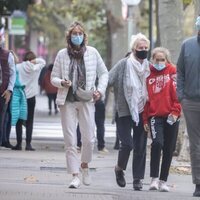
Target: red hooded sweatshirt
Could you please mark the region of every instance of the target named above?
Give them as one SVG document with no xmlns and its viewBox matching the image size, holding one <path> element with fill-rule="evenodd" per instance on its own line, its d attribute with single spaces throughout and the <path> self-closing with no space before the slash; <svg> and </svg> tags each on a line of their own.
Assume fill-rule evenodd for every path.
<svg viewBox="0 0 200 200">
<path fill-rule="evenodd" d="M 177 116 L 180 116 L 181 110 L 181 106 L 178 100 L 176 93 L 176 67 L 170 64 L 166 64 L 166 68 L 160 71 L 156 70 L 151 64 L 150 67 L 151 73 L 150 75 L 147 79 L 147 87 L 149 98 L 144 108 L 143 116 L 143 120 L 144 124 L 147 124 L 148 122 L 149 117 L 155 116 L 162 117 L 167 117 L 170 113 Z"/>
</svg>

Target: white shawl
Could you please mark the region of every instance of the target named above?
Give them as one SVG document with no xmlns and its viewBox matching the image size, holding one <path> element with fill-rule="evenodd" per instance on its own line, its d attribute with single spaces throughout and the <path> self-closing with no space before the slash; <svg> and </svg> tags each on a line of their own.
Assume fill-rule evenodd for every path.
<svg viewBox="0 0 200 200">
<path fill-rule="evenodd" d="M 139 122 L 139 116 L 138 105 L 140 100 L 142 99 L 145 105 L 148 95 L 146 85 L 146 79 L 149 75 L 150 74 L 149 63 L 147 59 L 144 59 L 142 64 L 138 61 L 137 61 L 132 53 L 128 59 L 127 58 L 127 63 L 124 75 L 123 85 L 124 87 L 124 92 L 126 100 L 128 104 L 131 115 L 134 122 L 135 122 L 137 126 Z"/>
</svg>

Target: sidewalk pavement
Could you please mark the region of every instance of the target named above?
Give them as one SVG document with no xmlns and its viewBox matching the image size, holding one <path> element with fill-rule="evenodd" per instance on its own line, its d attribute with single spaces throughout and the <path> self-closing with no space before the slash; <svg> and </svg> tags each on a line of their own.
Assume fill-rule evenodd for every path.
<svg viewBox="0 0 200 200">
<path fill-rule="evenodd" d="M 36 152 L 30 152 L 24 151 L 24 142 L 22 151 L 14 151 L 1 147 L 0 150 L 0 200 L 83 200 L 159 200 L 187 200 L 194 199 L 192 195 L 194 188 L 192 181 L 191 175 L 188 175 L 189 163 L 185 162 L 178 162 L 174 156 L 168 182 L 171 191 L 167 193 L 148 190 L 150 182 L 149 171 L 150 162 L 149 159 L 149 142 L 148 145 L 148 153 L 146 165 L 146 172 L 144 182 L 144 186 L 142 191 L 134 191 L 132 184 L 132 172 L 131 168 L 132 158 L 131 154 L 125 176 L 127 184 L 126 188 L 121 188 L 116 184 L 114 171 L 114 167 L 116 163 L 118 151 L 113 150 L 114 142 L 115 138 L 111 137 L 106 137 L 106 147 L 110 152 L 107 154 L 99 154 L 95 145 L 93 160 L 90 165 L 90 171 L 92 178 L 92 182 L 91 186 L 87 186 L 81 185 L 80 189 L 69 189 L 68 185 L 72 177 L 66 173 L 66 164 L 64 150 L 64 144 L 62 138 L 57 139 L 49 137 L 50 138 L 42 138 L 38 137 L 34 139 L 32 145 L 36 148 Z M 43 109 L 44 105 L 44 98 L 40 100 L 40 108 L 36 107 L 36 117 L 35 122 L 40 121 L 51 120 L 55 122 L 59 120 L 59 116 L 51 118 L 44 118 L 45 113 Z M 14 144 L 14 138 L 12 138 L 10 143 Z"/>
<path fill-rule="evenodd" d="M 57 150 L 45 149 L 41 149 L 40 145 L 45 145 L 45 141 L 39 141 L 44 144 L 40 144 L 38 140 L 33 142 L 34 147 L 36 148 L 36 152 L 18 151 L 14 151 L 3 148 L 0 149 L 0 156 L 1 160 L 0 165 L 0 200 L 76 200 L 137 200 L 143 200 L 168 200 L 172 199 L 177 200 L 187 200 L 192 199 L 193 187 L 194 187 L 191 182 L 191 175 L 186 175 L 174 170 L 170 173 L 168 183 L 170 190 L 169 194 L 157 191 L 150 191 L 148 190 L 150 182 L 149 173 L 149 156 L 147 156 L 146 171 L 143 191 L 134 191 L 132 186 L 131 155 L 125 175 L 127 183 L 127 187 L 123 188 L 118 187 L 115 181 L 114 168 L 117 158 L 117 151 L 112 149 L 112 145 L 106 146 L 109 150 L 109 154 L 99 154 L 95 147 L 93 159 L 90 165 L 90 171 L 92 178 L 92 182 L 91 186 L 87 186 L 81 185 L 80 189 L 69 189 L 68 185 L 72 177 L 66 173 L 66 164 L 64 150 L 60 141 L 55 141 L 53 146 L 57 145 Z M 172 165 L 172 169 L 180 165 L 188 166 L 188 163 L 179 163 L 174 159 Z"/>
</svg>

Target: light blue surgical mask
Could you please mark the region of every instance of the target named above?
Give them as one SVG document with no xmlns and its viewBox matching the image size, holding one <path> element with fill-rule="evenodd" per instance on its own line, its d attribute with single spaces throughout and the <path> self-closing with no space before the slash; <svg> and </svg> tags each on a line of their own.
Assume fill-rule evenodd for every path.
<svg viewBox="0 0 200 200">
<path fill-rule="evenodd" d="M 156 70 L 160 71 L 164 69 L 166 66 L 164 63 L 158 63 L 160 64 L 156 63 L 154 64 L 153 65 L 153 66 Z"/>
<path fill-rule="evenodd" d="M 82 44 L 84 36 L 83 38 L 83 34 L 81 35 L 71 35 L 71 41 L 74 45 L 79 46 Z"/>
</svg>

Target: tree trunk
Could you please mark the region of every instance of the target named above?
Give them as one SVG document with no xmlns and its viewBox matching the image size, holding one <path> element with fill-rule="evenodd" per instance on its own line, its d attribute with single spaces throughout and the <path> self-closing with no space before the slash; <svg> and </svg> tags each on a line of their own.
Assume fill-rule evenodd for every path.
<svg viewBox="0 0 200 200">
<path fill-rule="evenodd" d="M 189 141 L 187 132 L 187 128 L 186 127 L 183 135 L 183 139 L 180 151 L 180 153 L 177 160 L 180 161 L 186 161 L 186 162 L 190 161 L 189 148 Z"/>
<path fill-rule="evenodd" d="M 160 46 L 166 47 L 170 51 L 172 60 L 173 63 L 176 64 L 180 52 L 180 48 L 184 38 L 183 21 L 184 16 L 183 13 L 183 5 L 182 0 L 175 0 L 177 1 L 171 0 L 158 0 L 156 1 L 157 5 L 156 5 L 158 13 L 157 14 L 157 25 L 159 36 L 160 42 Z M 189 160 L 189 150 L 188 146 L 189 142 L 185 126 L 184 116 L 182 114 L 181 118 L 177 143 L 175 152 L 179 155 L 178 160 L 182 160 L 187 161 Z M 199 0 L 196 1 L 199 3 Z"/>
<path fill-rule="evenodd" d="M 161 0 L 163 1 L 158 1 L 158 26 L 160 34 L 160 38 L 161 46 L 166 47 L 171 53 L 172 58 L 172 62 L 176 64 L 180 50 L 180 47 L 183 40 L 183 29 L 182 31 L 183 23 L 183 7 L 182 0 L 175 0 L 177 1 L 171 0 Z"/>
<path fill-rule="evenodd" d="M 198 0 L 194 0 L 195 16 L 196 18 L 199 14 L 200 16 L 200 1 Z"/>
</svg>

